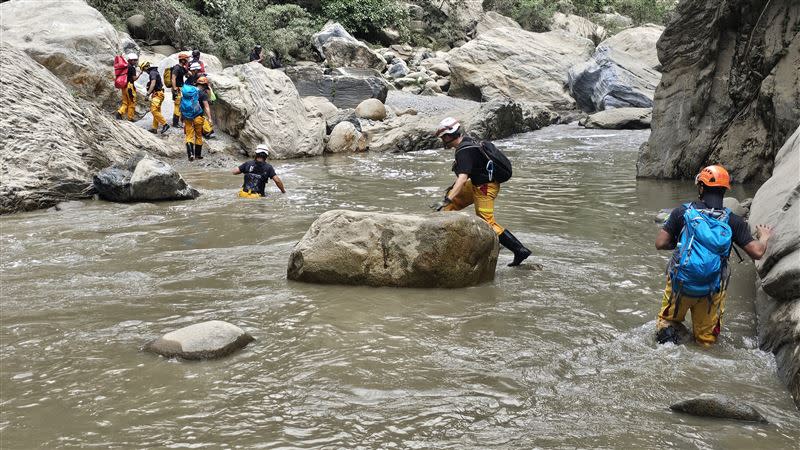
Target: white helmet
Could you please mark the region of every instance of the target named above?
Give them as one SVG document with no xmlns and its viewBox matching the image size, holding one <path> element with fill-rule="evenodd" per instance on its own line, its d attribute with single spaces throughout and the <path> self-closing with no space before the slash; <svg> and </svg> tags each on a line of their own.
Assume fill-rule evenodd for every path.
<svg viewBox="0 0 800 450">
<path fill-rule="evenodd" d="M 255 154 L 257 157 L 259 154 L 263 154 L 266 157 L 270 156 L 269 155 L 269 146 L 266 144 L 260 144 L 256 147 Z"/>
<path fill-rule="evenodd" d="M 461 125 L 458 120 L 452 117 L 447 117 L 441 121 L 437 130 L 436 135 L 438 137 L 444 134 L 454 134 L 459 130 Z"/>
<path fill-rule="evenodd" d="M 195 62 L 191 64 L 189 68 L 191 70 L 201 70 L 202 67 L 200 63 L 196 62 Z"/>
<path fill-rule="evenodd" d="M 138 60 L 138 56 L 136 53 L 130 52 L 132 53 L 129 53 L 125 56 L 126 60 Z"/>
</svg>

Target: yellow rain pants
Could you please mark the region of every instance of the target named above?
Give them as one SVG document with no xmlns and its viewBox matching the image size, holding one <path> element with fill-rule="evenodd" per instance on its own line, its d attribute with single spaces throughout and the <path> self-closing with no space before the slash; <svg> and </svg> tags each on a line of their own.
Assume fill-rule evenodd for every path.
<svg viewBox="0 0 800 450">
<path fill-rule="evenodd" d="M 130 121 L 134 120 L 135 113 L 135 109 L 137 97 L 136 89 L 132 83 L 128 83 L 125 89 L 122 90 L 122 103 L 118 111 L 119 114 L 126 117 Z"/>
<path fill-rule="evenodd" d="M 179 87 L 175 87 L 171 89 L 175 96 L 174 99 L 174 110 L 173 115 L 178 117 L 179 118 L 181 117 L 180 106 L 180 104 L 182 96 L 182 92 L 180 88 Z"/>
<path fill-rule="evenodd" d="M 151 94 L 150 109 L 153 117 L 152 128 L 157 130 L 161 126 L 165 125 L 167 122 L 162 113 L 161 112 L 161 106 L 163 102 L 164 98 L 164 91 L 158 91 Z"/>
<path fill-rule="evenodd" d="M 475 187 L 469 179 L 467 181 L 459 194 L 451 203 L 443 209 L 447 211 L 455 211 L 460 210 L 474 203 L 476 215 L 488 223 L 498 235 L 504 233 L 504 228 L 495 221 L 494 214 L 494 202 L 500 190 L 500 184 L 496 182 L 492 182 Z"/>
<path fill-rule="evenodd" d="M 196 117 L 192 120 L 184 120 L 185 142 L 190 143 L 197 145 L 203 145 L 203 123 L 205 122 L 204 117 L 201 115 Z"/>
<path fill-rule="evenodd" d="M 241 189 L 238 194 L 239 197 L 244 198 L 254 199 L 255 198 L 262 198 L 264 197 L 259 194 L 251 191 L 247 191 L 243 189 Z"/>
<path fill-rule="evenodd" d="M 722 320 L 726 295 L 725 289 L 708 297 L 690 297 L 683 295 L 673 298 L 671 282 L 668 278 L 662 301 L 662 305 L 658 315 L 656 327 L 658 331 L 685 320 L 687 312 L 691 311 L 694 338 L 699 343 L 707 346 L 715 343 L 721 331 Z"/>
</svg>

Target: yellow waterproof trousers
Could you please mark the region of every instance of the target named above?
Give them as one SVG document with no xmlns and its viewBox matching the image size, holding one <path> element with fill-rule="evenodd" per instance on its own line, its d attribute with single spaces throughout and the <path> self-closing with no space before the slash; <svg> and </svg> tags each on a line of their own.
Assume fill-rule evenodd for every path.
<svg viewBox="0 0 800 450">
<path fill-rule="evenodd" d="M 130 121 L 134 120 L 135 113 L 135 109 L 137 97 L 136 90 L 132 83 L 128 83 L 125 89 L 122 90 L 122 103 L 118 111 L 119 114 L 126 117 Z"/>
<path fill-rule="evenodd" d="M 504 232 L 504 228 L 495 221 L 494 214 L 494 202 L 500 190 L 500 184 L 496 182 L 492 182 L 475 187 L 469 179 L 455 199 L 443 209 L 447 211 L 453 211 L 460 210 L 474 203 L 476 215 L 488 223 L 498 236 Z"/>
<path fill-rule="evenodd" d="M 203 145 L 203 123 L 205 122 L 204 117 L 201 115 L 196 117 L 192 120 L 184 120 L 185 142 L 190 143 L 197 145 Z"/>
<path fill-rule="evenodd" d="M 158 92 L 153 92 L 151 96 L 150 106 L 150 110 L 153 117 L 152 128 L 157 130 L 161 126 L 165 125 L 167 122 L 162 113 L 161 112 L 161 106 L 163 102 L 164 98 L 164 94 L 163 90 Z"/>
<path fill-rule="evenodd" d="M 206 134 L 210 134 L 213 130 L 211 124 L 211 122 L 207 120 L 204 120 L 203 123 L 203 132 Z"/>
<path fill-rule="evenodd" d="M 255 192 L 249 191 L 243 190 L 245 189 L 240 189 L 238 196 L 242 198 L 251 198 L 249 199 L 258 198 L 262 198 L 264 197 Z"/>
<path fill-rule="evenodd" d="M 181 117 L 180 106 L 180 104 L 182 96 L 182 92 L 180 88 L 179 87 L 175 87 L 171 89 L 175 96 L 174 99 L 174 110 L 173 115 L 178 117 L 179 118 Z"/>
<path fill-rule="evenodd" d="M 657 331 L 684 321 L 688 311 L 691 311 L 694 339 L 702 345 L 710 345 L 715 343 L 721 331 L 722 319 L 727 291 L 723 290 L 708 297 L 690 297 L 683 295 L 673 298 L 671 282 L 668 278 L 662 301 L 662 305 L 657 317 Z"/>
</svg>

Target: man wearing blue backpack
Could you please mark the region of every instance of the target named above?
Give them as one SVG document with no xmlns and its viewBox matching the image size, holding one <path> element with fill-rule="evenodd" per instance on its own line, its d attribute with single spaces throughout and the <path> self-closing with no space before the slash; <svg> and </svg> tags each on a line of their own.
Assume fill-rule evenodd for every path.
<svg viewBox="0 0 800 450">
<path fill-rule="evenodd" d="M 497 223 L 494 216 L 494 203 L 499 193 L 501 184 L 512 176 L 511 164 L 507 157 L 488 141 L 479 142 L 464 134 L 462 126 L 456 118 L 448 117 L 441 122 L 436 134 L 442 140 L 445 147 L 455 149 L 455 160 L 452 167 L 457 179 L 445 194 L 444 199 L 431 207 L 437 211 L 451 211 L 460 210 L 474 203 L 476 215 L 488 223 L 498 236 L 500 244 L 514 253 L 513 261 L 507 266 L 518 266 L 533 253 L 527 248 L 508 230 Z"/>
<path fill-rule="evenodd" d="M 699 194 L 699 201 L 686 203 L 674 209 L 656 238 L 655 246 L 659 250 L 675 250 L 667 269 L 667 282 L 657 320 L 657 341 L 662 344 L 669 342 L 680 343 L 681 331 L 685 329 L 682 324 L 687 313 L 691 311 L 694 339 L 702 345 L 713 345 L 721 331 L 722 319 L 729 275 L 728 260 L 733 243 L 744 250 L 752 259 L 759 260 L 767 250 L 767 242 L 772 234 L 771 226 L 760 225 L 755 228 L 759 239 L 754 239 L 746 221 L 723 207 L 724 192 L 731 187 L 729 173 L 721 166 L 713 165 L 702 169 L 695 179 Z"/>
<path fill-rule="evenodd" d="M 211 122 L 211 113 L 209 104 L 208 85 L 208 78 L 203 76 L 198 78 L 195 86 L 185 83 L 181 89 L 180 113 L 184 120 L 184 125 L 186 148 L 189 161 L 197 159 L 203 159 L 202 155 L 203 137 L 203 129 L 205 121 Z"/>
</svg>

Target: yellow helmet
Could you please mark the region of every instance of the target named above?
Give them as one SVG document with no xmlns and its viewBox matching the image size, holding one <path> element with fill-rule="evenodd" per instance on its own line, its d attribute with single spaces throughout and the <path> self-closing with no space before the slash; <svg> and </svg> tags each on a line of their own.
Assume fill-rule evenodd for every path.
<svg viewBox="0 0 800 450">
<path fill-rule="evenodd" d="M 142 61 L 139 65 L 140 70 L 144 71 L 145 70 L 149 69 L 151 65 L 150 64 L 148 61 Z"/>
</svg>

